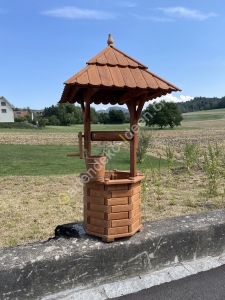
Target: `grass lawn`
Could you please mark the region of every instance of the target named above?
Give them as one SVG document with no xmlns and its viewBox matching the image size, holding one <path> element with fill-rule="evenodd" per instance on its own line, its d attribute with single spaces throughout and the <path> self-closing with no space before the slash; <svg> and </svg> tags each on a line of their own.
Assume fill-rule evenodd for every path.
<svg viewBox="0 0 225 300">
<path fill-rule="evenodd" d="M 8 176 L 12 175 L 21 176 L 56 175 L 77 174 L 85 171 L 85 163 L 84 159 L 79 159 L 79 157 L 67 157 L 67 153 L 78 153 L 78 146 L 52 145 L 4 145 L 0 144 L 0 159 L 1 165 L 0 172 L 0 176 Z M 119 152 L 111 159 L 110 158 L 106 168 L 108 169 L 129 170 L 130 166 L 129 151 L 125 149 L 121 148 Z M 158 167 L 159 163 L 159 158 L 148 156 L 146 158 L 146 167 L 149 168 L 151 163 L 153 167 Z M 92 154 L 99 154 L 102 149 L 97 147 L 92 147 Z M 162 168 L 167 166 L 167 160 L 161 159 L 160 163 Z M 136 166 L 140 171 L 142 167 L 139 162 Z M 109 147 L 107 150 L 113 152 Z M 181 164 L 175 163 L 178 167 Z"/>
</svg>

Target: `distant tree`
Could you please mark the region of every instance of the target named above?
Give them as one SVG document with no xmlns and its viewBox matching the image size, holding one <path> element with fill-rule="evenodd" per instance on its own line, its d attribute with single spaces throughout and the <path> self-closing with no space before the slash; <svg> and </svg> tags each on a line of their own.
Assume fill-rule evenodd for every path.
<svg viewBox="0 0 225 300">
<path fill-rule="evenodd" d="M 109 114 L 108 112 L 109 116 L 109 123 L 124 123 L 125 119 L 125 115 L 124 115 L 123 111 L 120 110 L 116 110 L 110 109 Z"/>
<path fill-rule="evenodd" d="M 158 126 L 161 128 L 169 126 L 172 128 L 175 126 L 178 126 L 183 119 L 182 115 L 178 107 L 178 105 L 172 102 L 165 102 L 164 100 L 158 103 L 154 102 L 155 103 L 149 105 L 146 110 L 146 114 L 147 118 L 146 123 L 147 126 Z"/>
<path fill-rule="evenodd" d="M 106 124 L 109 123 L 109 117 L 108 113 L 104 113 L 103 112 L 99 113 L 99 119 L 98 119 L 100 123 Z"/>
<path fill-rule="evenodd" d="M 49 117 L 48 120 L 48 124 L 51 125 L 56 126 L 60 125 L 60 122 L 58 118 L 54 115 L 53 115 Z"/>
<path fill-rule="evenodd" d="M 90 110 L 90 116 L 91 122 L 95 124 L 98 123 L 99 117 L 99 113 L 94 109 L 96 108 L 91 107 Z"/>
</svg>

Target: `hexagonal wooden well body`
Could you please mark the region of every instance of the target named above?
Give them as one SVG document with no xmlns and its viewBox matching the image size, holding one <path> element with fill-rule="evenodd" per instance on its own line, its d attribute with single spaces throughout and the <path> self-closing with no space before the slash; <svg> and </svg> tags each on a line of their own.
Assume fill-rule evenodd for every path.
<svg viewBox="0 0 225 300">
<path fill-rule="evenodd" d="M 104 181 L 100 182 L 96 182 L 90 181 L 84 185 L 84 226 L 87 233 L 96 236 L 101 237 L 103 241 L 112 242 L 116 238 L 131 236 L 141 229 L 141 180 L 145 177 L 141 174 L 131 178 L 129 176 L 129 172 L 115 171 L 107 175 Z"/>
</svg>

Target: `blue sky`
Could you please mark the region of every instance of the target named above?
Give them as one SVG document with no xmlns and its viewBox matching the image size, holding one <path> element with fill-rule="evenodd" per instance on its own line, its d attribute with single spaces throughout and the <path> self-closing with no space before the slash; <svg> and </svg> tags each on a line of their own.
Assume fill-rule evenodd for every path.
<svg viewBox="0 0 225 300">
<path fill-rule="evenodd" d="M 41 109 L 47 106 L 55 105 L 60 98 L 63 88 L 63 82 L 76 73 L 85 66 L 87 61 L 107 46 L 108 33 L 113 35 L 115 47 L 123 51 L 148 66 L 149 70 L 181 88 L 183 92 L 175 93 L 165 98 L 176 101 L 180 100 L 184 101 L 196 96 L 217 97 L 225 96 L 225 6 L 222 0 L 189 1 L 147 0 L 126 1 L 112 0 L 66 0 L 62 1 L 56 0 L 0 0 L 0 96 L 4 96 L 16 107 L 30 107 L 34 109 Z M 99 105 L 97 109 L 107 108 Z"/>
</svg>

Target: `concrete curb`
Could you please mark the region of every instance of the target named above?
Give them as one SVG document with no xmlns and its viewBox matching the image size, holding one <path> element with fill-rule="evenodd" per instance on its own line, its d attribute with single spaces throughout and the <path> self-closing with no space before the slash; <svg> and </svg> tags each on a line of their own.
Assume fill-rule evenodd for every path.
<svg viewBox="0 0 225 300">
<path fill-rule="evenodd" d="M 60 238 L 47 241 L 0 249 L 0 299 L 11 299 L 39 299 L 68 290 L 78 291 L 96 286 L 139 276 L 185 262 L 208 256 L 217 256 L 225 252 L 225 210 L 216 210 L 211 212 L 165 219 L 151 222 L 144 223 L 142 232 L 136 234 L 130 238 L 124 238 L 110 244 L 104 243 L 99 239 L 85 234 L 81 223 L 74 224 L 74 233 L 75 237 L 70 239 Z"/>
</svg>

